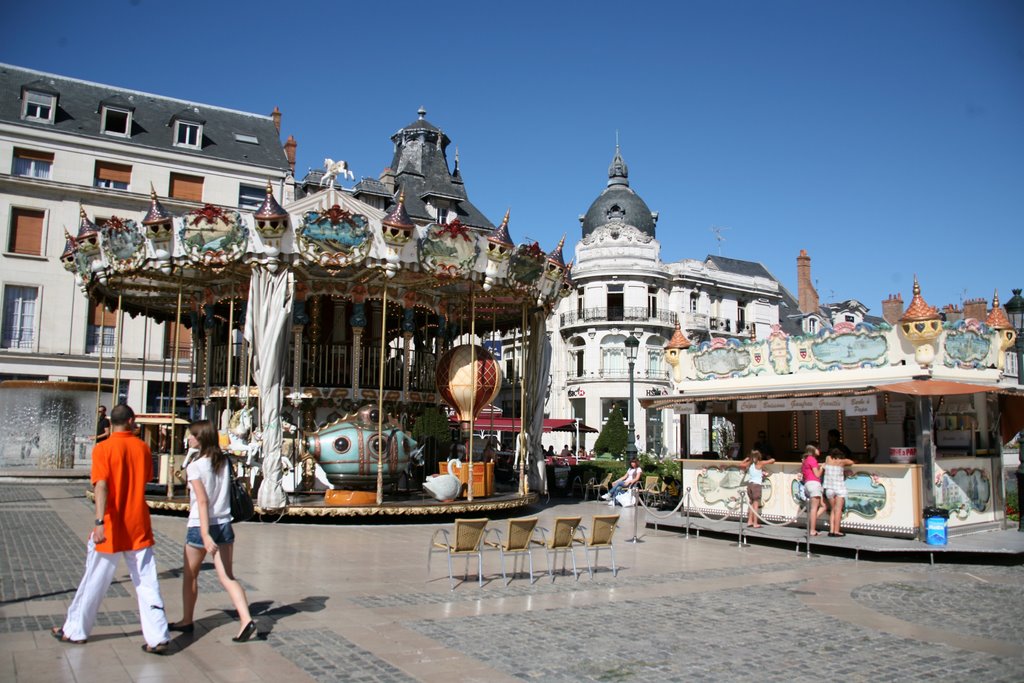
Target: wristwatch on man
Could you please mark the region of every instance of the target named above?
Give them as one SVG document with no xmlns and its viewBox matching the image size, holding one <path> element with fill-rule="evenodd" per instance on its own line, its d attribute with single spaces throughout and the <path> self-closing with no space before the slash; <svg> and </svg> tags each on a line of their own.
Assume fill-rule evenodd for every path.
<svg viewBox="0 0 1024 683">
<path fill-rule="evenodd" d="M 96 519 L 95 522 L 95 526 L 104 526 L 104 522 L 103 519 Z"/>
</svg>

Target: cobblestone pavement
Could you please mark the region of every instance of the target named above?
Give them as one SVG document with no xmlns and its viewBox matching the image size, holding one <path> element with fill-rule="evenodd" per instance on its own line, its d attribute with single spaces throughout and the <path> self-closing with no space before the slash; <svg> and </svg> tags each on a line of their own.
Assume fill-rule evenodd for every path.
<svg viewBox="0 0 1024 683">
<path fill-rule="evenodd" d="M 57 484 L 0 484 L 0 681 L 132 681 L 183 680 L 427 682 L 480 681 L 818 681 L 823 678 L 847 681 L 1020 681 L 1024 663 L 1024 635 L 1015 627 L 1024 604 L 1024 570 L 1020 566 L 895 564 L 803 555 L 778 548 L 736 546 L 733 542 L 646 531 L 641 544 L 616 543 L 619 577 L 613 577 L 604 557 L 594 576 L 547 575 L 543 552 L 535 553 L 536 584 L 521 573 L 505 588 L 496 555 L 485 556 L 485 586 L 479 589 L 474 576 L 451 592 L 443 558 L 426 574 L 426 549 L 435 525 L 244 524 L 236 526 L 235 566 L 262 634 L 255 642 L 237 646 L 230 641 L 240 624 L 210 565 L 201 573 L 196 632 L 174 638 L 169 658 L 143 654 L 134 594 L 125 571 L 120 569 L 87 645 L 61 645 L 46 630 L 61 623 L 81 573 L 92 506 L 79 489 Z M 158 567 L 168 616 L 180 615 L 180 561 L 185 519 L 154 515 Z M 606 508 L 595 503 L 574 503 L 538 511 L 543 523 L 560 514 L 600 515 Z M 622 524 L 632 529 L 628 510 Z"/>
</svg>

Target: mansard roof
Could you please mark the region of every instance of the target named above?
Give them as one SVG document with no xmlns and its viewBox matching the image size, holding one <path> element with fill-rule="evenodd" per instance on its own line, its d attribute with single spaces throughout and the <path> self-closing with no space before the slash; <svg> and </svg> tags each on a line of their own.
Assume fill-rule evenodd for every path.
<svg viewBox="0 0 1024 683">
<path fill-rule="evenodd" d="M 0 121 L 10 124 L 53 130 L 71 135 L 170 151 L 179 154 L 229 161 L 287 172 L 290 168 L 272 117 L 179 100 L 114 86 L 89 82 L 0 63 L 0 91 L 13 96 L 0 98 Z M 57 95 L 57 108 L 52 124 L 21 119 L 23 90 Z M 132 110 L 131 136 L 114 138 L 102 132 L 102 103 Z M 185 111 L 191 112 L 187 120 L 204 122 L 201 148 L 175 146 L 175 130 L 170 120 Z M 237 134 L 258 139 L 256 144 L 235 139 Z"/>
</svg>

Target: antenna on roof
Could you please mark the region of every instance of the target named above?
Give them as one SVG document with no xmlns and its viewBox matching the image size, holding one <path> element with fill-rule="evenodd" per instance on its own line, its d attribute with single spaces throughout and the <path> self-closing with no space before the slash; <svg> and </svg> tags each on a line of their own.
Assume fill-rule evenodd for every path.
<svg viewBox="0 0 1024 683">
<path fill-rule="evenodd" d="M 722 233 L 730 228 L 722 226 L 712 226 L 710 229 L 718 243 L 718 255 L 721 256 L 722 244 L 726 239 Z"/>
</svg>

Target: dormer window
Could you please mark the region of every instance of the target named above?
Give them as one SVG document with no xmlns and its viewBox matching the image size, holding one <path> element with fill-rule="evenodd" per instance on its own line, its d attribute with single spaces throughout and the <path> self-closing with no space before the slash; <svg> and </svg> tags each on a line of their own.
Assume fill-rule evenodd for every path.
<svg viewBox="0 0 1024 683">
<path fill-rule="evenodd" d="M 56 95 L 32 91 L 25 91 L 23 95 L 23 105 L 22 118 L 26 120 L 48 123 L 53 123 L 56 106 Z"/>
<path fill-rule="evenodd" d="M 106 106 L 102 106 L 102 120 L 101 129 L 103 133 L 111 135 L 126 137 L 130 136 L 132 112 L 130 110 Z"/>
<path fill-rule="evenodd" d="M 202 137 L 202 125 L 198 123 L 179 120 L 175 122 L 175 145 L 187 147 L 199 148 Z"/>
</svg>

